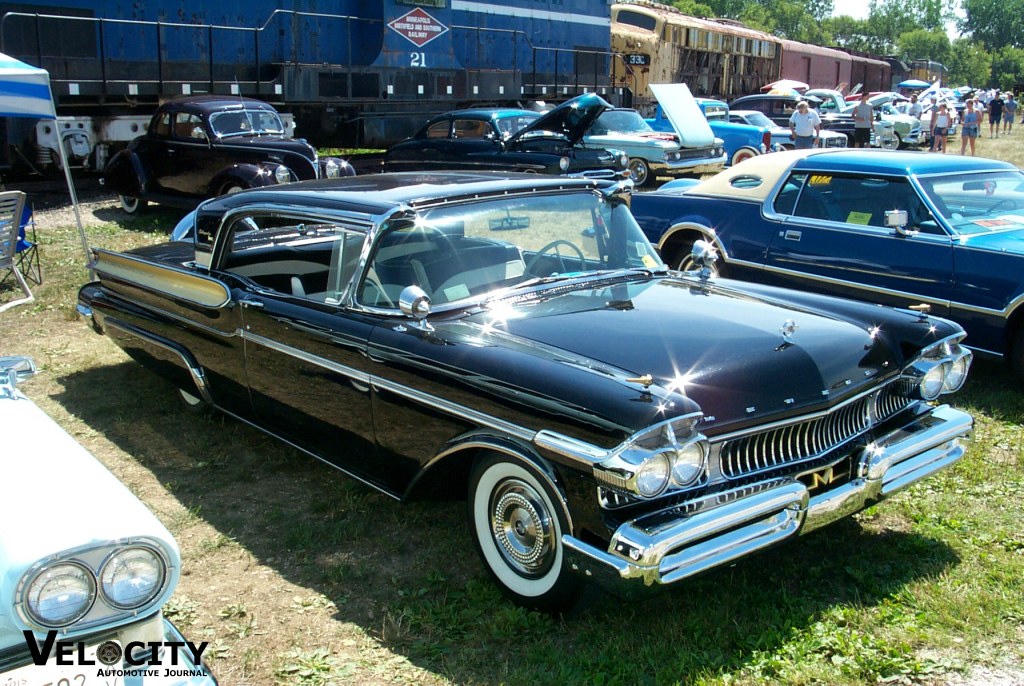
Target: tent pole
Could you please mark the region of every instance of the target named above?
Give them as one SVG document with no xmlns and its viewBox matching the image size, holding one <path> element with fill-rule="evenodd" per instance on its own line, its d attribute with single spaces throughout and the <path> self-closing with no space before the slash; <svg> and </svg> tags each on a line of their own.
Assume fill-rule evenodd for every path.
<svg viewBox="0 0 1024 686">
<path fill-rule="evenodd" d="M 58 149 L 68 188 L 71 197 L 74 213 L 90 279 L 94 278 L 94 273 L 91 267 L 90 253 L 86 235 L 81 218 L 79 204 L 70 169 L 57 121 L 56 112 L 54 112 L 54 122 L 58 140 Z"/>
</svg>

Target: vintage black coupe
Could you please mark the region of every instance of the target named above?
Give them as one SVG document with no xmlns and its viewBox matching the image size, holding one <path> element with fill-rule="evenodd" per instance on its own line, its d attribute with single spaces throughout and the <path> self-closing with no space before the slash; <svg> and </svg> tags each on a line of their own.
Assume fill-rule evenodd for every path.
<svg viewBox="0 0 1024 686">
<path fill-rule="evenodd" d="M 105 167 L 101 182 L 118 196 L 123 209 L 129 213 L 139 212 L 149 201 L 192 209 L 204 199 L 245 189 L 304 180 L 355 175 L 349 162 L 333 157 L 319 158 L 315 149 L 303 140 L 291 138 L 277 111 L 267 103 L 254 99 L 224 96 L 190 96 L 169 101 L 156 110 L 146 132 L 113 157 Z"/>
<path fill-rule="evenodd" d="M 601 114 L 612 106 L 596 94 L 585 94 L 561 104 L 546 114 L 525 110 L 507 108 L 458 110 L 445 113 L 431 119 L 413 136 L 396 144 L 387 150 L 384 162 L 384 171 L 493 170 L 583 176 L 595 178 L 621 178 L 629 175 L 627 154 L 619 149 L 605 149 L 597 145 L 586 146 L 582 144 L 584 136 Z"/>
<path fill-rule="evenodd" d="M 213 408 L 244 420 L 398 499 L 446 493 L 467 497 L 470 529 L 485 565 L 506 594 L 523 605 L 551 609 L 572 605 L 582 578 L 639 589 L 668 585 L 807 532 L 873 504 L 962 458 L 972 417 L 935 400 L 963 385 L 971 361 L 960 327 L 939 317 L 707 277 L 708 270 L 670 274 L 633 219 L 627 204 L 630 183 L 552 177 L 448 172 L 385 174 L 246 191 L 206 202 L 185 218 L 168 243 L 118 253 L 95 249 L 95 280 L 80 289 L 79 312 L 142 364 L 169 380 L 194 409 Z M 713 254 L 699 243 L 696 259 L 709 266 Z"/>
</svg>

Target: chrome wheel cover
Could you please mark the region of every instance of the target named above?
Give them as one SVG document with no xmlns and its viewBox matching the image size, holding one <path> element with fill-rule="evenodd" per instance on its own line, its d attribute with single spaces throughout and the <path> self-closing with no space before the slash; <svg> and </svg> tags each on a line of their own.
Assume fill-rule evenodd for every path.
<svg viewBox="0 0 1024 686">
<path fill-rule="evenodd" d="M 490 527 L 497 549 L 510 568 L 526 577 L 539 577 L 549 570 L 555 558 L 554 525 L 543 499 L 529 483 L 516 479 L 508 479 L 497 486 L 492 495 L 490 513 Z"/>
</svg>

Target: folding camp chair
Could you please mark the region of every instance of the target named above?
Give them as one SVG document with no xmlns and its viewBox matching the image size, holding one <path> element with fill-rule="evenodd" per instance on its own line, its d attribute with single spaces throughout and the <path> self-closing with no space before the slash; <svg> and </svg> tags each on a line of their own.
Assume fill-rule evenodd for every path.
<svg viewBox="0 0 1024 686">
<path fill-rule="evenodd" d="M 42 284 L 42 271 L 34 218 L 34 209 L 26 202 L 23 210 L 16 249 L 18 269 L 26 279 L 38 285 Z"/>
<path fill-rule="evenodd" d="M 13 275 L 23 294 L 21 298 L 0 305 L 0 313 L 14 306 L 30 302 L 34 299 L 27 282 L 18 265 L 18 254 L 17 250 L 19 235 L 26 197 L 22 191 L 5 191 L 0 193 L 0 274 L 5 278 L 9 275 Z"/>
</svg>

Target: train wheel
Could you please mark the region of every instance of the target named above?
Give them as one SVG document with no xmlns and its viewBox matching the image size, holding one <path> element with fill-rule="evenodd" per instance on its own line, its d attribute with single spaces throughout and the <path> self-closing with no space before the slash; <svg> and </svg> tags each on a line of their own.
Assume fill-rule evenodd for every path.
<svg viewBox="0 0 1024 686">
<path fill-rule="evenodd" d="M 646 160 L 639 158 L 633 158 L 629 160 L 628 167 L 632 181 L 638 187 L 644 186 L 653 180 L 650 171 L 650 166 Z"/>
<path fill-rule="evenodd" d="M 143 211 L 148 204 L 146 200 L 133 196 L 119 195 L 118 199 L 123 210 L 130 215 L 135 215 Z"/>
<path fill-rule="evenodd" d="M 731 161 L 731 165 L 734 166 L 759 154 L 757 151 L 749 147 L 742 147 L 733 154 Z"/>
</svg>

